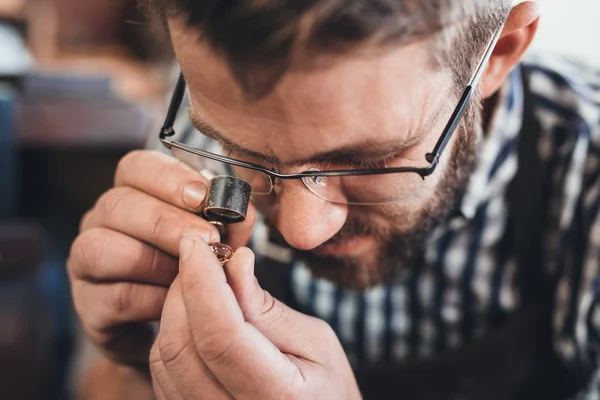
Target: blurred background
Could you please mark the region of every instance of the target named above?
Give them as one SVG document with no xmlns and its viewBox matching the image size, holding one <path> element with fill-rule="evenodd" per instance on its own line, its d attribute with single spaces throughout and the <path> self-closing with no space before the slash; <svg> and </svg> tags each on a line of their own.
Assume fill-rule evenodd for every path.
<svg viewBox="0 0 600 400">
<path fill-rule="evenodd" d="M 79 372 L 80 365 L 73 362 L 80 349 L 76 340 L 78 326 L 72 308 L 64 263 L 82 215 L 111 184 L 116 163 L 127 152 L 144 146 L 149 135 L 154 134 L 165 111 L 176 71 L 168 40 L 159 22 L 146 17 L 132 0 L 0 0 L 0 399 L 70 399 L 70 377 Z M 544 15 L 535 49 L 554 52 L 600 64 L 597 41 L 600 36 L 600 2 L 596 0 L 542 0 Z"/>
</svg>

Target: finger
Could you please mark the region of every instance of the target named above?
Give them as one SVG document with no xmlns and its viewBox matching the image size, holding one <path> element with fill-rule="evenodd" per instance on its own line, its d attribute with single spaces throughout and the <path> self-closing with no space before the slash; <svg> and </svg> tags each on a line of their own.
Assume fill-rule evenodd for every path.
<svg viewBox="0 0 600 400">
<path fill-rule="evenodd" d="M 75 278 L 95 282 L 109 282 L 122 281 L 143 283 L 162 286 L 168 289 L 178 272 L 178 261 L 173 257 L 147 244 L 119 232 L 105 228 L 92 228 L 79 235 L 72 244 L 70 255 L 69 271 Z"/>
<path fill-rule="evenodd" d="M 155 321 L 159 320 L 168 289 L 159 286 L 125 282 L 95 284 L 80 280 L 75 280 L 72 285 L 72 290 L 76 308 L 83 321 L 93 329 L 100 330 L 118 324 L 130 322 Z"/>
<path fill-rule="evenodd" d="M 172 383 L 185 398 L 222 399 L 231 399 L 231 397 L 210 371 L 200 357 L 195 348 L 187 319 L 186 311 L 182 296 L 180 283 L 178 279 L 172 285 L 166 300 L 161 320 L 161 327 L 157 342 L 163 367 L 166 371 Z"/>
<path fill-rule="evenodd" d="M 302 372 L 302 376 L 315 387 L 325 387 L 331 384 L 326 381 L 329 374 L 323 375 L 322 370 L 328 371 L 334 376 L 353 376 L 350 365 L 345 357 L 343 348 L 333 329 L 325 322 L 316 318 L 300 313 L 288 307 L 273 297 L 266 291 L 262 289 L 254 275 L 254 255 L 248 248 L 239 248 L 225 266 L 225 270 L 228 282 L 234 293 L 246 320 L 251 324 L 282 352 L 292 357 L 293 362 Z"/>
<path fill-rule="evenodd" d="M 156 151 L 137 151 L 127 154 L 119 163 L 115 176 L 115 186 L 129 186 L 176 207 L 196 213 L 201 213 L 210 182 L 192 168 L 175 158 Z M 230 225 L 227 229 L 227 237 L 225 241 L 235 249 L 248 243 L 256 218 L 256 211 L 250 204 L 245 222 Z"/>
<path fill-rule="evenodd" d="M 162 390 L 154 377 L 153 376 L 152 381 L 153 391 L 155 395 L 157 400 L 168 400 L 167 398 L 162 391 Z"/>
<path fill-rule="evenodd" d="M 84 214 L 80 220 L 78 228 L 79 228 L 79 232 L 82 232 L 86 229 L 84 229 L 89 223 L 90 218 L 91 218 L 94 211 L 94 209 L 93 208 L 84 213 Z"/>
<path fill-rule="evenodd" d="M 136 357 L 141 356 L 140 352 L 145 352 L 144 362 L 147 362 L 147 356 L 154 337 L 154 331 L 151 326 L 141 322 L 155 321 L 159 320 L 167 293 L 167 289 L 163 287 L 123 282 L 119 283 L 93 284 L 83 281 L 77 280 L 72 283 L 72 290 L 75 308 L 85 330 L 94 342 L 118 358 L 118 353 L 123 352 L 125 358 L 132 354 Z"/>
<path fill-rule="evenodd" d="M 156 151 L 133 151 L 124 157 L 120 162 L 115 175 L 115 186 L 131 186 L 174 206 L 197 213 L 202 211 L 205 198 L 210 182 L 193 168 L 175 158 Z M 248 243 L 256 218 L 256 211 L 250 203 L 245 222 L 228 225 L 226 242 L 234 249 Z"/>
<path fill-rule="evenodd" d="M 98 201 L 92 217 L 86 221 L 85 230 L 91 229 L 95 227 L 102 227 L 112 229 L 145 242 L 164 251 L 173 256 L 178 256 L 178 242 L 188 228 L 195 227 L 206 241 L 214 242 L 220 240 L 218 231 L 215 227 L 198 216 L 180 209 L 132 188 L 126 187 L 118 187 L 106 192 Z"/>
<path fill-rule="evenodd" d="M 179 400 L 183 400 L 184 398 L 179 392 L 172 381 L 171 381 L 168 373 L 162 361 L 158 344 L 160 333 L 150 351 L 149 362 L 149 366 L 152 378 L 153 388 L 158 399 Z"/>
<path fill-rule="evenodd" d="M 256 398 L 267 399 L 275 397 L 284 398 L 295 396 L 303 385 L 303 379 L 297 367 L 270 342 L 251 325 L 246 323 L 231 288 L 228 284 L 222 267 L 205 242 L 199 237 L 190 237 L 181 239 L 180 275 L 183 299 L 196 349 L 207 366 L 235 399 Z"/>
<path fill-rule="evenodd" d="M 257 212 L 255 207 L 251 202 L 248 207 L 246 218 L 244 222 L 228 225 L 226 229 L 225 242 L 235 250 L 239 247 L 248 245 L 257 217 Z"/>
<path fill-rule="evenodd" d="M 138 150 L 128 153 L 119 163 L 115 175 L 115 186 L 126 186 L 135 188 L 174 206 L 190 211 L 197 212 L 201 210 L 207 190 L 207 179 L 182 162 L 175 158 L 156 151 Z"/>
<path fill-rule="evenodd" d="M 323 321 L 296 311 L 287 306 L 262 289 L 254 274 L 255 258 L 253 253 L 250 249 L 243 247 L 238 249 L 225 266 L 227 281 L 232 289 L 246 321 L 253 325 L 282 352 L 310 360 L 317 360 L 330 345 L 338 341 L 332 329 Z"/>
<path fill-rule="evenodd" d="M 159 320 L 167 293 L 167 289 L 163 287 L 123 282 L 119 283 L 94 284 L 79 280 L 75 280 L 71 285 L 75 308 L 84 329 L 88 335 L 110 358 L 122 363 L 131 364 L 142 364 L 147 363 L 148 352 L 154 339 L 154 329 L 146 322 Z"/>
</svg>

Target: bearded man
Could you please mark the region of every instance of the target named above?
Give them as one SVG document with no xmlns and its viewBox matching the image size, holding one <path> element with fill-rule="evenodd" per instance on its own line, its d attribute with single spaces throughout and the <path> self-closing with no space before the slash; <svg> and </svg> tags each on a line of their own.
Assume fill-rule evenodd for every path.
<svg viewBox="0 0 600 400">
<path fill-rule="evenodd" d="M 182 73 L 163 129 L 151 143 L 163 151 L 139 150 L 124 157 L 116 171 L 115 184 L 84 218 L 68 263 L 76 309 L 88 336 L 102 352 L 85 389 L 91 399 L 110 383 L 149 398 L 168 399 L 558 399 L 596 394 L 600 327 L 600 71 L 571 61 L 527 52 L 536 32 L 541 12 L 538 2 L 497 0 L 157 0 L 149 4 L 165 20 Z M 209 180 L 207 173 L 235 175 L 250 185 L 252 200 L 247 218 L 220 231 L 202 217 Z M 236 251 L 223 268 L 207 244 L 223 241 Z"/>
</svg>

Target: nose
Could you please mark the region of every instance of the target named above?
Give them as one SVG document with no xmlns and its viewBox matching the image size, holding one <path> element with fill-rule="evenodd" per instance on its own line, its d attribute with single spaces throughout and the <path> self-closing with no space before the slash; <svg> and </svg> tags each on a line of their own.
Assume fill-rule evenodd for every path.
<svg viewBox="0 0 600 400">
<path fill-rule="evenodd" d="M 346 221 L 348 213 L 348 206 L 340 204 L 331 203 L 321 199 L 312 193 L 299 181 L 289 181 L 284 183 L 277 189 L 278 201 L 274 215 L 275 225 L 288 244 L 299 250 L 311 250 L 326 242 L 340 230 Z"/>
</svg>

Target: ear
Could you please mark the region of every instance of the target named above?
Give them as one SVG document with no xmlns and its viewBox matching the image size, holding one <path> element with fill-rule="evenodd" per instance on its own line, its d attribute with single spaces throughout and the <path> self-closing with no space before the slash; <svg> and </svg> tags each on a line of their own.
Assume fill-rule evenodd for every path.
<svg viewBox="0 0 600 400">
<path fill-rule="evenodd" d="M 489 98 L 500 89 L 513 67 L 517 64 L 529 47 L 536 34 L 541 13 L 541 7 L 538 1 L 525 1 L 514 7 L 511 12 L 507 20 L 500 38 L 490 58 L 489 63 L 483 78 L 483 94 L 484 98 Z"/>
</svg>

